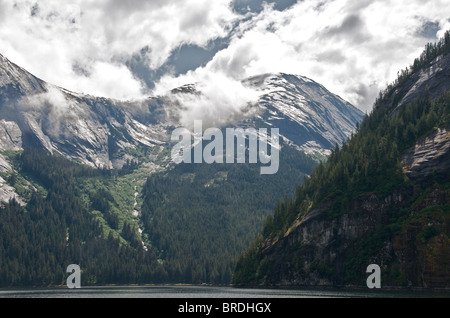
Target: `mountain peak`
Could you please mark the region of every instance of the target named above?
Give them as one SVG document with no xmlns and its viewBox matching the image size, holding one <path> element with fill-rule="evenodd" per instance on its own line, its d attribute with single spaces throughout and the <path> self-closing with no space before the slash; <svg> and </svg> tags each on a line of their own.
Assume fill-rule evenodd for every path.
<svg viewBox="0 0 450 318">
<path fill-rule="evenodd" d="M 8 93 L 4 91 L 12 89 L 16 87 L 24 94 L 33 94 L 46 91 L 45 82 L 39 79 L 27 71 L 17 65 L 13 63 L 7 58 L 0 54 L 0 96 L 2 96 L 2 91 L 5 98 Z"/>
<path fill-rule="evenodd" d="M 279 72 L 281 73 L 266 73 L 249 77 L 242 82 L 253 87 L 259 87 L 271 84 L 280 83 L 284 82 L 285 83 L 297 82 L 298 83 L 310 83 L 320 85 L 308 77 L 296 74 L 290 74 Z"/>
<path fill-rule="evenodd" d="M 186 94 L 201 97 L 202 92 L 197 90 L 198 83 L 187 85 L 174 89 L 165 96 L 150 98 L 140 102 L 135 106 L 128 103 L 79 94 L 74 94 L 58 87 L 48 84 L 1 56 L 0 63 L 0 118 L 20 127 L 14 131 L 16 136 L 21 131 L 25 147 L 27 143 L 40 144 L 50 152 L 56 151 L 79 161 L 99 167 L 119 167 L 126 160 L 120 157 L 127 153 L 127 148 L 134 148 L 140 144 L 146 147 L 167 144 L 169 128 L 182 124 L 178 120 L 187 105 L 175 105 L 172 96 Z M 241 113 L 231 114 L 233 125 L 252 125 L 256 128 L 279 127 L 281 137 L 290 145 L 294 146 L 307 153 L 319 153 L 326 156 L 335 145 L 344 142 L 356 128 L 356 123 L 363 119 L 363 113 L 316 82 L 304 76 L 281 73 L 270 73 L 251 77 L 242 83 L 261 92 L 255 110 L 248 117 Z M 228 87 L 222 87 L 223 93 L 227 93 Z M 193 117 L 200 115 L 194 111 Z M 220 102 L 216 99 L 207 102 Z"/>
<path fill-rule="evenodd" d="M 356 123 L 362 120 L 364 113 L 338 96 L 330 92 L 323 86 L 305 76 L 282 73 L 268 73 L 249 78 L 245 81 L 246 85 L 253 87 L 262 92 L 259 103 L 267 110 L 266 115 L 261 118 L 266 124 L 272 127 L 283 127 L 284 137 L 307 153 L 319 153 L 323 155 L 329 154 L 336 144 L 340 144 L 347 139 L 356 127 Z M 299 126 L 296 130 L 290 130 L 291 126 Z"/>
</svg>

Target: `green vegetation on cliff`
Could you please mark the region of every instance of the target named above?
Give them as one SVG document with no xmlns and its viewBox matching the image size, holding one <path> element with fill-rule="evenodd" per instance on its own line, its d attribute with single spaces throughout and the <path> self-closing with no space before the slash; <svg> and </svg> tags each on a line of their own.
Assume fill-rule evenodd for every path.
<svg viewBox="0 0 450 318">
<path fill-rule="evenodd" d="M 12 200 L 0 209 L 0 286 L 40 286 L 64 284 L 67 276 L 65 270 L 69 264 L 80 264 L 82 271 L 82 285 L 93 284 L 158 282 L 159 268 L 155 254 L 151 250 L 145 251 L 130 224 L 125 223 L 119 228 L 117 221 L 112 215 L 112 209 L 110 201 L 114 201 L 110 194 L 100 190 L 91 194 L 91 206 L 85 204 L 80 199 L 84 194 L 78 183 L 78 179 L 101 179 L 110 178 L 110 172 L 95 169 L 77 164 L 59 156 L 53 156 L 41 150 L 28 149 L 18 154 L 14 160 L 19 172 L 32 180 L 39 180 L 39 189 L 45 189 L 45 193 L 38 191 L 32 192 L 30 200 L 25 207 Z M 94 209 L 101 210 L 102 218 L 106 217 L 111 226 L 117 230 L 114 236 L 112 231 L 106 233 L 100 219 L 91 213 Z"/>
</svg>

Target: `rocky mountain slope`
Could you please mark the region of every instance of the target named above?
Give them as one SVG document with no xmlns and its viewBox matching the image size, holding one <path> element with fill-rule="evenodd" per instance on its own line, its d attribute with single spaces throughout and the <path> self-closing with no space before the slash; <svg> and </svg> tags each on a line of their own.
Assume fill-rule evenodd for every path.
<svg viewBox="0 0 450 318">
<path fill-rule="evenodd" d="M 342 144 L 355 129 L 355 123 L 361 122 L 363 113 L 355 107 L 338 96 L 334 95 L 321 85 L 306 77 L 286 74 L 266 74 L 246 79 L 245 83 L 261 92 L 259 105 L 264 111 L 257 116 L 267 127 L 279 127 L 283 138 L 293 144 L 306 153 L 312 153 L 316 152 L 326 155 L 338 144 Z"/>
<path fill-rule="evenodd" d="M 167 138 L 166 126 L 167 122 L 160 117 L 157 107 L 152 104 L 154 99 L 136 102 L 122 102 L 73 93 L 40 80 L 0 55 L 0 129 L 1 133 L 0 150 L 16 150 L 27 146 L 40 147 L 52 152 L 56 152 L 85 164 L 101 168 L 116 168 L 122 166 L 125 158 L 118 156 L 120 150 L 134 147 L 139 144 L 151 147 L 163 143 Z"/>
<path fill-rule="evenodd" d="M 20 149 L 27 145 L 38 145 L 51 152 L 55 151 L 83 163 L 103 168 L 120 168 L 129 156 L 123 156 L 125 150 L 140 145 L 147 147 L 152 147 L 168 143 L 170 129 L 179 125 L 172 96 L 187 91 L 180 88 L 174 90 L 166 96 L 154 97 L 143 100 L 124 102 L 73 93 L 42 81 L 0 55 L 0 150 Z M 320 85 L 306 78 L 283 74 L 261 76 L 245 81 L 261 91 L 261 97 L 257 105 L 252 105 L 259 110 L 252 119 L 254 124 L 261 126 L 279 127 L 282 135 L 299 147 L 309 152 L 327 153 L 336 144 L 342 143 L 355 128 L 356 123 L 362 119 L 363 115 L 359 110 L 328 91 Z M 236 124 L 241 120 L 237 117 Z"/>
</svg>

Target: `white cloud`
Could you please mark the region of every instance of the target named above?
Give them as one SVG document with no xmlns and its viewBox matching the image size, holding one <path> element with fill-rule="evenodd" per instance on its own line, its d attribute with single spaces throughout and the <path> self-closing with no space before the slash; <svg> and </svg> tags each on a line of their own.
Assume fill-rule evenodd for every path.
<svg viewBox="0 0 450 318">
<path fill-rule="evenodd" d="M 230 45 L 218 53 L 207 65 L 176 78 L 164 76 L 158 86 L 156 92 L 175 84 L 215 79 L 227 87 L 235 81 L 257 74 L 269 72 L 293 73 L 310 77 L 359 107 L 368 111 L 380 89 L 396 78 L 397 71 L 408 66 L 421 52 L 425 44 L 435 39 L 425 38 L 420 30 L 424 23 L 431 22 L 440 27 L 436 31 L 436 36 L 442 36 L 444 31 L 450 28 L 450 2 L 446 0 L 421 1 L 417 0 L 399 0 L 357 1 L 347 0 L 323 1 L 303 0 L 283 11 L 279 11 L 267 4 L 262 12 L 241 16 L 231 10 L 231 0 L 125 0 L 70 0 L 63 5 L 57 0 L 20 0 L 13 2 L 0 0 L 0 53 L 48 82 L 74 91 L 122 99 L 137 98 L 147 93 L 144 84 L 129 71 L 124 62 L 146 47 L 144 60 L 150 69 L 155 70 L 166 62 L 173 51 L 185 43 L 205 47 L 213 39 L 230 36 Z M 218 97 L 222 94 L 216 86 Z"/>
<path fill-rule="evenodd" d="M 267 72 L 279 72 L 292 73 L 307 76 L 319 82 L 335 93 L 364 110 L 369 110 L 380 90 L 385 88 L 386 84 L 394 80 L 398 71 L 412 64 L 414 58 L 418 57 L 426 43 L 434 40 L 421 36 L 419 31 L 424 21 L 438 21 L 440 29 L 435 36 L 442 36 L 444 30 L 449 28 L 450 3 L 446 1 L 433 1 L 425 4 L 421 1 L 344 1 L 324 1 L 319 4 L 315 1 L 305 0 L 284 11 L 273 10 L 271 6 L 266 6 L 264 11 L 239 26 L 229 46 L 217 54 L 212 61 L 188 76 L 195 77 L 195 72 L 221 72 L 236 80 Z"/>
<path fill-rule="evenodd" d="M 105 62 L 95 62 L 89 70 L 89 76 L 78 76 L 76 80 L 77 90 L 81 92 L 99 96 L 105 96 L 123 100 L 136 99 L 142 97 L 143 88 L 141 83 L 136 80 L 130 71 L 125 65 Z"/>
<path fill-rule="evenodd" d="M 47 92 L 31 96 L 25 96 L 20 99 L 17 106 L 28 112 L 32 112 L 36 111 L 41 112 L 45 109 L 46 117 L 52 125 L 46 125 L 47 133 L 48 133 L 56 137 L 61 133 L 61 119 L 66 118 L 76 117 L 73 112 L 76 106 L 75 102 L 66 98 L 63 92 L 54 86 L 49 84 L 46 87 Z"/>
<path fill-rule="evenodd" d="M 174 102 L 180 105 L 176 115 L 179 119 L 180 124 L 184 127 L 193 130 L 193 125 L 195 120 L 202 120 L 204 129 L 215 127 L 223 127 L 230 123 L 249 117 L 256 114 L 257 110 L 254 106 L 258 100 L 260 93 L 253 89 L 245 86 L 240 82 L 218 72 L 205 72 L 200 75 L 198 72 L 194 77 L 184 77 L 182 82 L 177 79 L 166 77 L 158 87 L 158 92 L 163 93 L 167 92 L 171 87 L 179 87 L 186 84 L 195 82 L 196 93 L 181 93 L 171 96 Z"/>
<path fill-rule="evenodd" d="M 41 110 L 45 108 L 49 108 L 49 113 L 56 119 L 66 115 L 70 112 L 70 108 L 74 106 L 75 104 L 67 99 L 61 91 L 55 87 L 51 85 L 46 86 L 47 91 L 43 93 L 32 96 L 25 96 L 19 103 L 21 107 L 25 107 L 31 110 Z"/>
<path fill-rule="evenodd" d="M 163 64 L 174 49 L 185 43 L 190 43 L 203 46 L 210 40 L 225 35 L 236 17 L 229 6 L 231 0 L 210 1 L 206 0 L 184 0 L 152 1 L 132 0 L 128 1 L 108 0 L 99 1 L 81 0 L 72 0 L 62 6 L 60 1 L 19 0 L 15 2 L 0 2 L 1 14 L 0 43 L 1 53 L 37 76 L 51 83 L 74 91 L 116 98 L 140 97 L 144 93 L 143 84 L 128 71 L 124 64 L 134 54 L 145 48 L 149 49 L 147 60 L 150 67 L 154 69 Z"/>
</svg>

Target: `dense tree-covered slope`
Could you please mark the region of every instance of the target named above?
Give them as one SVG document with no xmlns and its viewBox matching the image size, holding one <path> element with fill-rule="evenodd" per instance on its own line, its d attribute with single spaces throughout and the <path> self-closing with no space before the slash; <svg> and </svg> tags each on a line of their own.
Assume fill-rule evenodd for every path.
<svg viewBox="0 0 450 318">
<path fill-rule="evenodd" d="M 92 207 L 84 204 L 80 198 L 83 194 L 78 185 L 78 178 L 109 178 L 109 173 L 74 163 L 64 158 L 50 155 L 41 150 L 29 149 L 15 156 L 16 168 L 30 180 L 39 180 L 40 191 L 32 191 L 26 208 L 13 199 L 0 209 L 0 286 L 41 286 L 65 284 L 68 275 L 65 271 L 69 264 L 79 264 L 82 270 L 82 284 L 133 283 L 154 281 L 159 283 L 160 271 L 155 254 L 150 248 L 145 251 L 132 225 L 123 223 L 119 232 L 106 231 L 99 218 L 91 212 L 94 208 L 108 213 L 109 203 L 102 200 L 109 197 L 92 195 Z"/>
<path fill-rule="evenodd" d="M 143 188 L 143 203 L 141 207 L 143 232 L 157 251 L 159 259 L 167 273 L 166 281 L 192 283 L 230 283 L 231 275 L 238 254 L 244 250 L 261 229 L 265 218 L 273 211 L 277 198 L 292 194 L 300 179 L 309 174 L 318 163 L 308 156 L 285 145 L 280 154 L 280 168 L 278 173 L 273 175 L 261 175 L 259 165 L 249 164 L 212 165 L 204 164 L 182 164 L 167 172 L 162 172 L 149 177 Z"/>
<path fill-rule="evenodd" d="M 450 31 L 444 37 L 438 44 L 429 44 L 423 53 L 410 68 L 400 72 L 398 79 L 379 95 L 372 113 L 365 118 L 354 135 L 341 147 L 336 147 L 326 164 L 321 164 L 303 186 L 298 187 L 294 197 L 278 203 L 275 213 L 267 218 L 264 229 L 240 257 L 233 275 L 233 284 L 282 285 L 366 285 L 366 266 L 376 263 L 382 268 L 382 285 L 390 286 L 449 287 L 450 234 L 450 131 Z"/>
</svg>

